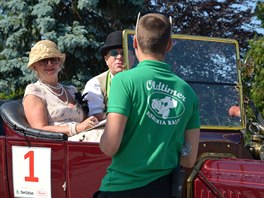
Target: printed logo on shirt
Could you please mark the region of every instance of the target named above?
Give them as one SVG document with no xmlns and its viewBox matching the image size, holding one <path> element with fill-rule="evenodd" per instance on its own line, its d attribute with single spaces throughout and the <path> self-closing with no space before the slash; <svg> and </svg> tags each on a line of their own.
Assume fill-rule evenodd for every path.
<svg viewBox="0 0 264 198">
<path fill-rule="evenodd" d="M 167 85 L 160 82 L 149 80 L 146 85 L 147 90 L 155 90 L 152 94 L 148 96 L 148 99 L 149 111 L 147 111 L 147 116 L 155 122 L 155 123 L 164 125 L 168 125 L 177 124 L 179 121 L 182 114 L 184 113 L 185 109 L 183 102 L 185 102 L 186 98 L 183 94 L 172 89 Z"/>
</svg>

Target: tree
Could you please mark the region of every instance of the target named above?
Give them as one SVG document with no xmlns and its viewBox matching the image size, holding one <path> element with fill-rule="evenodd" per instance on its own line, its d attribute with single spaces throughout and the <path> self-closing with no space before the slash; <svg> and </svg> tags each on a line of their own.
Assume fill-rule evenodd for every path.
<svg viewBox="0 0 264 198">
<path fill-rule="evenodd" d="M 0 3 L 0 10 L 1 14 L 0 21 L 0 37 L 3 42 L 3 47 L 0 53 L 0 76 L 1 80 L 0 85 L 1 98 L 12 98 L 16 95 L 21 96 L 26 85 L 30 82 L 34 81 L 34 74 L 29 71 L 26 66 L 28 59 L 28 53 L 33 44 L 42 39 L 49 39 L 57 43 L 60 50 L 67 54 L 64 70 L 60 77 L 60 80 L 69 82 L 82 89 L 86 81 L 93 76 L 106 69 L 106 67 L 99 52 L 100 47 L 105 40 L 107 34 L 114 30 L 121 29 L 131 24 L 132 17 L 126 17 L 127 13 L 120 12 L 120 7 L 130 8 L 130 16 L 140 8 L 141 1 L 113 1 L 97 0 L 93 1 L 83 0 L 48 0 L 44 1 L 32 0 L 14 0 L 6 1 L 2 0 Z"/>
<path fill-rule="evenodd" d="M 106 67 L 99 52 L 100 47 L 103 43 L 108 33 L 114 30 L 129 28 L 134 28 L 138 11 L 144 10 L 148 10 L 165 12 L 173 16 L 173 33 L 205 36 L 230 38 L 237 39 L 240 44 L 243 54 L 248 47 L 248 40 L 254 37 L 255 33 L 253 28 L 243 28 L 249 25 L 254 14 L 250 5 L 251 0 L 211 1 L 213 0 L 179 0 L 175 1 L 147 0 L 143 1 L 131 0 L 126 1 L 122 0 L 49 0 L 44 1 L 34 0 L 10 0 L 8 1 L 0 0 L 0 37 L 3 42 L 0 46 L 0 88 L 0 98 L 8 97 L 12 98 L 17 95 L 22 95 L 26 84 L 34 80 L 34 74 L 29 71 L 26 67 L 28 59 L 28 52 L 34 43 L 41 39 L 45 38 L 50 39 L 57 43 L 59 48 L 67 54 L 64 71 L 60 76 L 60 80 L 67 82 L 72 83 L 81 90 L 88 79 L 106 69 Z M 243 10 L 239 5 L 244 5 Z"/>
<path fill-rule="evenodd" d="M 212 37 L 229 38 L 238 40 L 240 47 L 242 52 L 245 52 L 248 47 L 248 43 L 249 39 L 254 37 L 255 34 L 258 34 L 254 30 L 255 25 L 252 22 L 252 18 L 254 17 L 254 13 L 252 11 L 255 0 L 234 0 L 224 1 L 202 0 L 182 0 L 172 1 L 154 0 L 149 0 L 145 2 L 145 6 L 150 10 L 158 11 L 166 13 L 173 17 L 173 32 L 181 34 L 204 36 Z"/>
<path fill-rule="evenodd" d="M 249 113 L 249 117 L 255 119 L 256 116 L 254 111 L 260 112 L 264 118 L 264 55 L 263 57 L 264 51 L 264 37 L 262 36 L 258 36 L 251 40 L 250 41 L 250 48 L 245 57 L 245 64 L 243 64 L 243 76 L 245 91 L 244 93 L 246 97 L 249 101 L 247 102 L 251 102 L 255 103 L 253 108 L 252 105 L 248 105 L 247 109 Z M 261 21 L 262 27 L 264 27 L 264 3 L 259 2 L 257 5 L 256 10 L 256 14 Z"/>
</svg>

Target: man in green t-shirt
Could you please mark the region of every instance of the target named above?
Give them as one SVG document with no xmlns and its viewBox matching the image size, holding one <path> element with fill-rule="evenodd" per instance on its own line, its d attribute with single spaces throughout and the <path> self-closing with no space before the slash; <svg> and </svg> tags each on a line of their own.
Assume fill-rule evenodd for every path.
<svg viewBox="0 0 264 198">
<path fill-rule="evenodd" d="M 152 13 L 139 17 L 136 27 L 136 32 L 133 43 L 139 63 L 136 68 L 125 71 L 117 74 L 112 83 L 108 106 L 107 123 L 103 134 L 100 141 L 100 148 L 107 155 L 112 157 L 112 164 L 107 168 L 107 173 L 103 179 L 97 197 L 102 198 L 113 198 L 122 197 L 141 198 L 139 197 L 162 198 L 171 197 L 172 173 L 179 163 L 185 167 L 192 167 L 196 161 L 200 131 L 200 123 L 197 96 L 189 85 L 171 71 L 171 66 L 164 62 L 165 53 L 170 50 L 172 45 L 171 38 L 171 25 L 169 20 L 164 15 Z M 185 142 L 191 145 L 191 152 L 186 156 L 179 156 L 184 143 Z"/>
</svg>

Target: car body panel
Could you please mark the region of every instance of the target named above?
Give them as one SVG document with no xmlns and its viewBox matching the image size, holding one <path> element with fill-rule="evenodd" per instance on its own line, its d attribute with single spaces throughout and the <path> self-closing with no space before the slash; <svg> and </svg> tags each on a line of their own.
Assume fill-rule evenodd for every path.
<svg viewBox="0 0 264 198">
<path fill-rule="evenodd" d="M 67 162 L 66 160 L 67 167 L 66 171 L 67 175 L 67 186 L 68 196 L 71 197 L 85 198 L 90 197 L 98 190 L 101 182 L 102 177 L 105 175 L 107 166 L 110 164 L 111 159 L 103 154 L 100 149 L 97 143 L 87 143 L 67 142 L 66 144 Z"/>
<path fill-rule="evenodd" d="M 229 197 L 252 198 L 260 198 L 264 196 L 264 161 L 249 160 L 241 159 L 219 159 L 215 160 L 208 159 L 204 163 L 194 182 L 194 197 L 198 197 L 209 198 L 217 197 L 217 193 L 214 189 L 216 188 L 222 195 L 224 197 Z"/>
<path fill-rule="evenodd" d="M 5 155 L 1 155 L 1 161 L 5 163 L 0 163 L 1 175 L 5 174 L 4 170 L 7 166 L 8 182 L 4 179 L 4 175 L 1 180 L 2 186 L 9 186 L 9 190 L 8 188 L 3 189 L 1 197 L 14 197 L 13 189 L 12 150 L 12 146 L 33 147 L 40 147 L 51 148 L 51 169 L 52 197 L 76 197 L 80 198 L 91 197 L 98 189 L 100 185 L 102 177 L 105 175 L 107 166 L 111 163 L 111 159 L 102 153 L 97 143 L 85 143 L 70 141 L 63 141 L 41 140 L 30 137 L 25 138 L 10 129 L 8 125 L 5 125 L 5 128 L 9 128 L 8 137 L 1 139 L 0 143 L 2 151 L 2 153 L 6 153 L 6 159 L 4 159 Z M 6 141 L 6 150 L 4 145 Z M 10 196 L 5 193 L 9 192 Z"/>
<path fill-rule="evenodd" d="M 0 136 L 0 155 L 1 153 L 0 160 L 0 197 L 9 197 L 9 191 L 7 183 L 7 179 L 8 179 L 6 170 L 7 164 L 6 157 L 5 140 L 5 136 Z"/>
<path fill-rule="evenodd" d="M 51 192 L 52 197 L 62 197 L 60 198 L 66 197 L 66 191 L 64 191 L 62 186 L 66 180 L 66 174 L 65 169 L 66 171 L 64 142 L 44 141 L 38 142 L 40 141 L 28 139 L 29 142 L 30 140 L 30 144 L 31 145 L 27 144 L 27 140 L 23 139 L 19 140 L 16 140 L 16 138 L 12 137 L 11 138 L 7 137 L 6 144 L 6 153 L 7 155 L 6 160 L 7 164 L 8 180 L 10 191 L 10 197 L 14 197 L 13 181 L 12 158 L 12 147 L 14 146 L 31 147 L 40 147 L 51 148 L 51 184 L 52 182 L 51 190 L 52 194 Z M 44 167 L 40 167 L 44 169 L 46 168 Z"/>
</svg>

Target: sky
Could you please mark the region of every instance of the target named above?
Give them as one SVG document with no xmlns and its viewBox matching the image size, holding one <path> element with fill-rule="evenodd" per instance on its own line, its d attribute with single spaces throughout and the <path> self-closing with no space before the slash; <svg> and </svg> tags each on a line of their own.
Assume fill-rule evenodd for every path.
<svg viewBox="0 0 264 198">
<path fill-rule="evenodd" d="M 250 24 L 246 24 L 242 27 L 248 30 L 255 29 L 257 33 L 262 34 L 264 35 L 264 29 L 263 27 L 259 27 L 261 26 L 261 21 L 256 18 L 258 17 L 254 17 L 253 19 L 252 17 L 252 23 Z M 245 0 L 243 4 L 233 4 L 234 7 L 237 7 L 241 9 L 241 10 L 245 10 L 249 8 L 254 12 L 257 2 L 263 2 L 264 4 L 264 0 Z M 155 0 L 151 0 L 152 4 L 155 5 L 156 3 L 156 1 Z M 224 2 L 228 0 L 226 0 L 215 0 L 218 2 Z M 205 0 L 192 0 L 197 2 L 201 1 L 201 2 Z M 254 27 L 256 26 L 259 26 L 258 28 Z"/>
<path fill-rule="evenodd" d="M 252 11 L 253 13 L 256 7 L 257 1 L 262 2 L 264 3 L 264 0 L 248 0 L 248 6 L 252 7 Z M 261 26 L 261 21 L 256 18 L 258 17 L 254 17 L 252 20 L 252 24 L 254 25 L 254 24 L 258 26 Z M 258 27 L 260 28 L 256 28 L 256 30 L 259 34 L 263 34 L 264 36 L 264 28 L 262 27 Z M 245 6 L 241 6 L 240 4 L 242 10 L 243 9 L 247 9 L 247 7 Z M 248 28 L 251 28 L 250 24 L 247 28 L 245 25 L 246 30 Z"/>
</svg>

